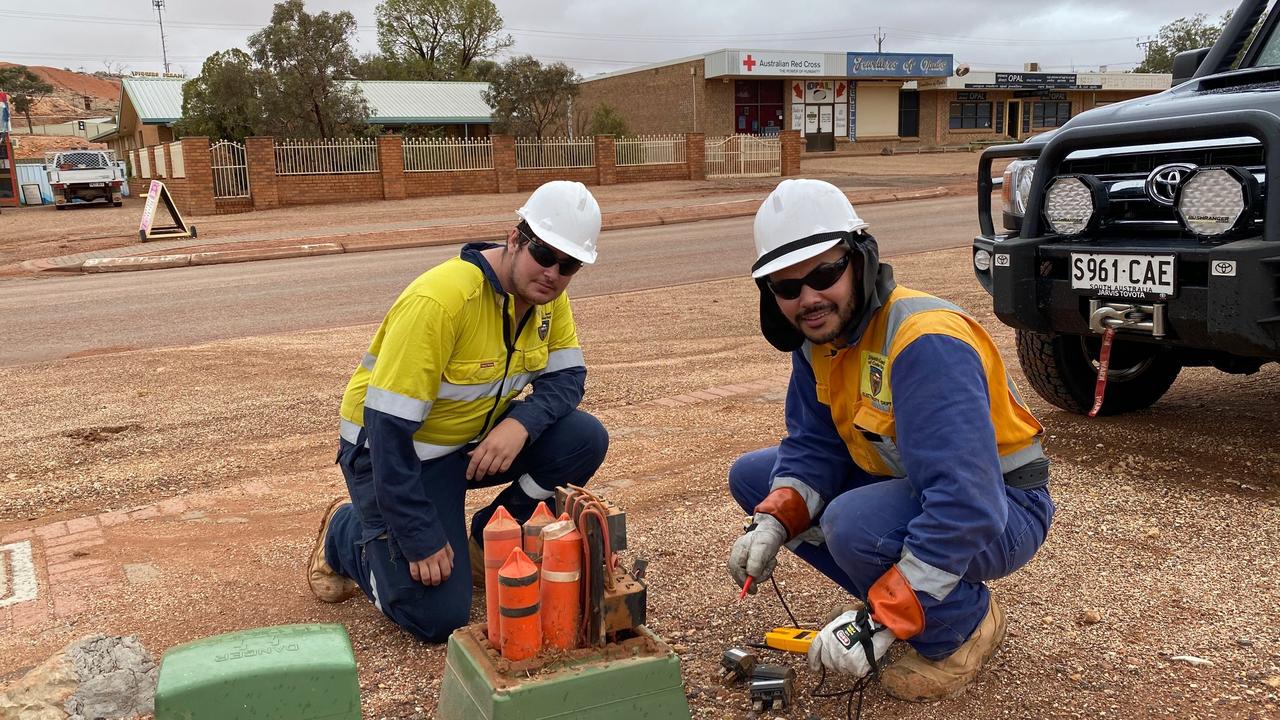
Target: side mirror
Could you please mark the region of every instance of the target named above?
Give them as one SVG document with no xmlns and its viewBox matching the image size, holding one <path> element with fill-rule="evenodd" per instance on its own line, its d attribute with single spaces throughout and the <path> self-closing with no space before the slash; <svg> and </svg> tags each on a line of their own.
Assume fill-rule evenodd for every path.
<svg viewBox="0 0 1280 720">
<path fill-rule="evenodd" d="M 1198 68 L 1208 54 L 1211 48 L 1200 48 L 1177 53 L 1174 58 L 1172 69 L 1172 85 L 1176 86 L 1192 78 Z"/>
</svg>

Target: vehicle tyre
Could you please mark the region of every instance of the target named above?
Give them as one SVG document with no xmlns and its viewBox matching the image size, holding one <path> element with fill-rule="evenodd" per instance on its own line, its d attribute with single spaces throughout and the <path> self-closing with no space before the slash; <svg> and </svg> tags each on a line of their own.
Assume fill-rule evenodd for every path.
<svg viewBox="0 0 1280 720">
<path fill-rule="evenodd" d="M 197 231 L 196 226 L 192 225 L 190 227 L 190 235 L 192 239 L 197 238 Z"/>
<path fill-rule="evenodd" d="M 55 209 L 59 211 L 65 210 L 66 209 L 66 205 L 55 205 Z"/>
<path fill-rule="evenodd" d="M 1087 414 L 1092 407 L 1097 376 L 1097 359 L 1101 343 L 1101 337 L 1042 333 L 1018 330 L 1016 334 L 1019 362 L 1033 389 L 1043 398 L 1055 406 L 1077 414 Z M 1161 398 L 1178 376 L 1182 366 L 1165 350 L 1157 346 L 1118 339 L 1113 343 L 1104 402 L 1098 415 L 1117 415 L 1147 408 Z"/>
</svg>

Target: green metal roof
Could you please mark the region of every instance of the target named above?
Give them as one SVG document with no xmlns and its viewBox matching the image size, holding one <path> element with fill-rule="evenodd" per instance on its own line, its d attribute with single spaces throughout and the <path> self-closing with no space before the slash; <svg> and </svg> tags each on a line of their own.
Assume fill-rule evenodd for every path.
<svg viewBox="0 0 1280 720">
<path fill-rule="evenodd" d="M 122 79 L 122 93 L 127 95 L 142 124 L 171 124 L 181 119 L 182 107 L 182 87 L 186 79 L 181 78 L 130 77 Z"/>
<path fill-rule="evenodd" d="M 409 125 L 416 124 L 482 124 L 491 122 L 492 109 L 482 99 L 489 84 L 480 82 L 414 81 L 349 81 L 349 85 L 359 89 L 368 103 L 370 114 L 366 121 L 372 124 Z M 182 85 L 187 80 L 179 78 L 130 77 L 122 81 L 122 93 L 127 95 L 143 124 L 170 124 L 180 120 L 182 112 Z"/>
<path fill-rule="evenodd" d="M 419 81 L 350 81 L 362 93 L 370 108 L 370 116 L 366 121 L 372 124 L 438 124 L 491 123 L 492 109 L 482 99 L 489 84 L 481 82 Z"/>
</svg>

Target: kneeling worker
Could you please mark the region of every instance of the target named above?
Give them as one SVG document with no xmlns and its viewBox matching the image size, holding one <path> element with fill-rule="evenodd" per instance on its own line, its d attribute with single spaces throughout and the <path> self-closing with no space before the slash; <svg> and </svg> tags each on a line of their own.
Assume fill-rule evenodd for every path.
<svg viewBox="0 0 1280 720">
<path fill-rule="evenodd" d="M 890 266 L 880 263 L 877 244 L 843 193 L 827 182 L 787 179 L 776 188 L 757 213 L 753 230 L 758 257 L 752 271 L 759 287 L 762 334 L 778 349 L 792 353 L 792 369 L 785 409 L 786 435 L 779 446 L 743 455 L 730 470 L 730 492 L 754 520 L 730 551 L 729 570 L 740 586 L 750 575 L 756 588 L 772 574 L 778 549 L 783 545 L 857 597 L 868 601 L 870 612 L 844 612 L 820 631 L 809 650 L 809 665 L 860 677 L 877 670 L 884 690 L 901 700 L 932 701 L 953 695 L 970 683 L 1004 638 L 1006 617 L 984 583 L 1010 574 L 1029 561 L 1045 539 L 1055 509 L 1048 490 L 1048 462 L 1041 447 L 1042 428 L 1023 403 L 991 338 L 975 320 L 951 303 L 895 284 Z M 880 670 L 877 663 L 896 638 L 911 644 L 906 655 Z"/>
<path fill-rule="evenodd" d="M 522 218 L 503 244 L 471 243 L 459 255 L 423 273 L 404 290 L 388 312 L 349 383 L 342 402 L 338 459 L 351 496 L 334 502 L 325 514 L 307 569 L 312 592 L 324 602 L 340 602 L 362 591 L 385 615 L 422 640 L 440 642 L 469 619 L 474 569 L 483 577 L 482 529 L 500 504 L 522 523 L 560 484 L 585 484 L 604 460 L 609 439 L 599 420 L 576 408 L 583 397 L 586 372 L 565 287 L 583 264 L 594 263 L 602 215 L 588 188 L 577 182 L 554 181 L 537 188 L 517 214 Z M 468 488 L 506 485 L 493 502 L 472 517 L 468 533 L 463 509 Z M 533 391 L 521 400 L 514 399 L 532 382 Z"/>
</svg>

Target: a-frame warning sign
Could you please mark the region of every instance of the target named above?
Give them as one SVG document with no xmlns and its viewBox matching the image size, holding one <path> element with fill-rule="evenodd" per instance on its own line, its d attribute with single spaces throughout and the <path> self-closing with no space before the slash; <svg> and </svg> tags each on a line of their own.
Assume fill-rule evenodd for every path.
<svg viewBox="0 0 1280 720">
<path fill-rule="evenodd" d="M 164 184 L 158 180 L 152 179 L 139 229 L 140 240 L 144 242 L 151 240 L 189 238 L 197 238 L 196 226 L 186 224 Z M 156 211 L 162 200 L 174 224 L 166 225 L 158 225 L 154 223 Z"/>
</svg>

